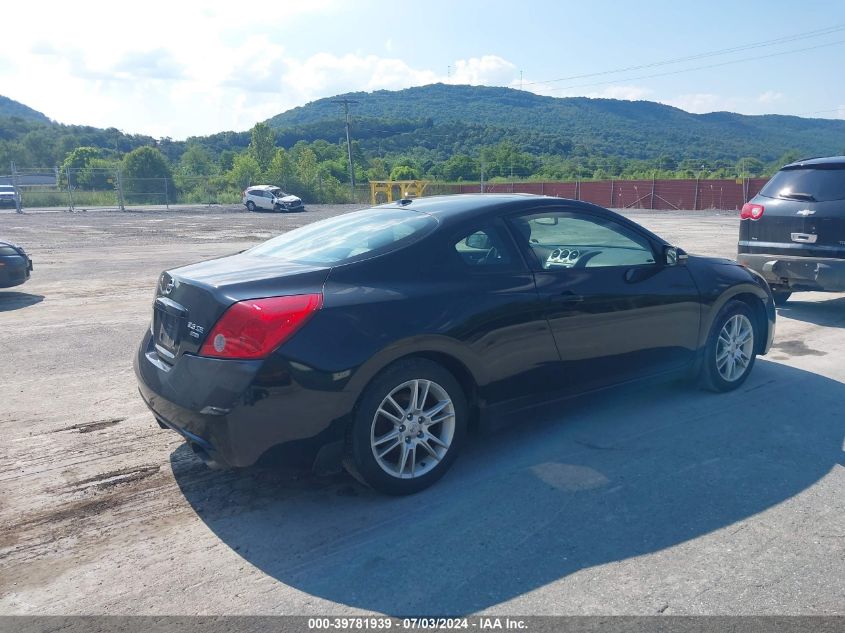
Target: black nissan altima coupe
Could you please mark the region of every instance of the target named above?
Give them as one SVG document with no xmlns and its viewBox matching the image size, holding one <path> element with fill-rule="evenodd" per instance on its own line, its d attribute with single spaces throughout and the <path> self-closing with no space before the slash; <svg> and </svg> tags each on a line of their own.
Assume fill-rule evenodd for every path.
<svg viewBox="0 0 845 633">
<path fill-rule="evenodd" d="M 242 253 L 166 271 L 159 280 L 151 324 L 134 359 L 141 395 L 162 427 L 177 431 L 210 467 L 252 465 L 267 449 L 283 445 L 321 465 L 342 462 L 355 477 L 384 493 L 405 494 L 421 490 L 440 478 L 459 454 L 472 424 L 548 401 L 656 375 L 686 374 L 714 392 L 734 390 L 746 379 L 758 354 L 765 354 L 771 345 L 776 317 L 771 292 L 763 278 L 730 260 L 690 256 L 633 222 L 604 208 L 576 201 L 540 196 L 487 194 L 408 199 L 327 219 L 289 232 Z"/>
</svg>

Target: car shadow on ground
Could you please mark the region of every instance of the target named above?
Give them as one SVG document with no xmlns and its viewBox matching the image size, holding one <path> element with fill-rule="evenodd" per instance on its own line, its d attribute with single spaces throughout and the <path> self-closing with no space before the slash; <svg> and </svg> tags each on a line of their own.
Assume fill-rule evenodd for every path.
<svg viewBox="0 0 845 633">
<path fill-rule="evenodd" d="M 4 291 L 0 290 L 0 312 L 5 312 L 25 308 L 43 301 L 45 296 L 26 293 Z"/>
<path fill-rule="evenodd" d="M 760 360 L 748 382 L 734 393 L 717 395 L 678 385 L 643 386 L 583 397 L 523 417 L 524 422 L 490 435 L 479 433 L 449 474 L 434 487 L 411 497 L 393 498 L 378 495 L 343 476 L 323 479 L 262 468 L 223 473 L 204 470 L 184 446 L 170 456 L 176 481 L 199 516 L 222 541 L 263 572 L 298 590 L 352 607 L 392 614 L 468 614 L 513 598 L 586 568 L 655 552 L 732 525 L 796 496 L 843 462 L 845 384 L 787 366 Z"/>
<path fill-rule="evenodd" d="M 779 315 L 796 320 L 824 326 L 845 328 L 845 296 L 835 295 L 828 299 L 809 301 L 801 301 L 801 293 L 793 294 L 787 304 L 778 308 Z"/>
</svg>

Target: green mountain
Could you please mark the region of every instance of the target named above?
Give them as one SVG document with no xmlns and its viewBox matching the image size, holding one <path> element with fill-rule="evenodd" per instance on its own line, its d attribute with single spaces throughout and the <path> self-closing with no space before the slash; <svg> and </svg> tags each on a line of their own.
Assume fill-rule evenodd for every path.
<svg viewBox="0 0 845 633">
<path fill-rule="evenodd" d="M 301 163 L 318 162 L 321 171 L 344 183 L 348 172 L 343 110 L 337 99 L 350 99 L 351 128 L 356 179 L 383 179 L 392 174 L 450 180 L 488 178 L 569 179 L 573 178 L 644 177 L 658 173 L 665 177 L 725 177 L 770 174 L 788 159 L 811 155 L 845 154 L 845 121 L 773 115 L 750 116 L 724 112 L 694 114 L 655 102 L 583 98 L 553 98 L 508 88 L 435 84 L 396 91 L 359 92 L 318 100 L 272 117 L 266 122 L 274 129 L 276 146 L 289 150 L 294 164 L 306 149 L 314 153 Z M 101 160 L 115 161 L 139 146 L 154 145 L 187 177 L 232 172 L 250 181 L 246 163 L 234 165 L 234 159 L 250 145 L 251 132 L 225 132 L 179 141 L 125 133 L 115 129 L 54 123 L 41 113 L 10 99 L 0 96 L 0 166 L 39 167 L 61 165 L 76 147 L 98 147 Z M 268 165 L 260 165 L 260 175 L 266 178 Z"/>
<path fill-rule="evenodd" d="M 647 101 L 627 101 L 581 97 L 555 98 L 509 88 L 436 84 L 402 90 L 351 93 L 315 101 L 272 117 L 266 122 L 276 129 L 282 143 L 295 139 L 338 141 L 344 135 L 342 108 L 335 100 L 346 98 L 357 101 L 349 107 L 353 118 L 353 134 L 366 152 L 406 152 L 418 147 L 441 150 L 437 159 L 456 153 L 473 153 L 478 147 L 508 140 L 531 154 L 563 154 L 601 155 L 632 159 L 654 159 L 664 155 L 679 159 L 732 160 L 748 156 L 771 162 L 790 150 L 807 155 L 839 154 L 845 152 L 845 121 L 774 115 L 751 116 L 725 112 L 694 114 L 666 105 Z"/>
<path fill-rule="evenodd" d="M 44 123 L 50 123 L 50 119 L 46 115 L 10 98 L 0 95 L 0 116 L 7 117 L 14 117 L 36 121 Z"/>
</svg>

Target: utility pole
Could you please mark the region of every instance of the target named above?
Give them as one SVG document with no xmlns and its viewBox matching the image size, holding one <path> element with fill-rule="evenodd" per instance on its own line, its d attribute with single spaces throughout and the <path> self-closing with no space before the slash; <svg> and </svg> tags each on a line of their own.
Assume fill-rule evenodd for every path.
<svg viewBox="0 0 845 633">
<path fill-rule="evenodd" d="M 71 176 L 70 167 L 66 167 L 65 171 L 67 180 L 67 187 L 69 203 L 69 211 L 72 212 L 74 211 L 74 205 L 72 191 Z"/>
<path fill-rule="evenodd" d="M 11 163 L 11 180 L 13 188 L 15 201 L 16 213 L 22 213 L 22 200 L 21 191 L 18 185 L 17 171 L 15 162 L 13 160 Z"/>
<path fill-rule="evenodd" d="M 350 176 L 350 181 L 352 198 L 351 199 L 354 204 L 355 198 L 355 188 L 354 167 L 351 148 L 350 127 L 349 108 L 349 104 L 357 104 L 357 101 L 348 99 L 339 99 L 332 102 L 344 105 L 345 121 L 345 126 L 347 145 Z"/>
<path fill-rule="evenodd" d="M 125 203 L 123 190 L 123 186 L 121 174 L 121 169 L 118 167 L 115 171 L 115 184 L 117 192 L 118 199 L 118 203 L 120 211 L 125 211 Z"/>
</svg>

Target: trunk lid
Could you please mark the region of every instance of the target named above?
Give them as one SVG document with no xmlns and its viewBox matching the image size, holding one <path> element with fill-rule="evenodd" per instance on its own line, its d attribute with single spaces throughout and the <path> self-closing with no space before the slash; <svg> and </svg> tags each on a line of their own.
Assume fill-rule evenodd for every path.
<svg viewBox="0 0 845 633">
<path fill-rule="evenodd" d="M 741 220 L 739 252 L 750 253 L 762 253 L 831 258 L 845 258 L 845 164 L 834 162 L 820 164 L 812 163 L 789 166 L 778 172 L 751 202 L 764 206 L 763 216 L 758 220 Z"/>
<path fill-rule="evenodd" d="M 845 258 L 845 201 L 809 202 L 795 200 L 775 199 L 757 196 L 751 202 L 765 206 L 763 216 L 758 220 L 742 220 L 739 245 L 748 249 L 740 252 L 782 254 L 786 255 Z"/>
<path fill-rule="evenodd" d="M 248 299 L 321 292 L 330 268 L 294 263 L 278 259 L 240 254 L 194 264 L 164 272 L 160 277 L 153 306 L 152 333 L 157 352 L 163 361 L 172 364 L 184 353 L 197 353 L 214 324 L 233 303 Z"/>
</svg>

